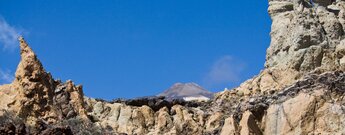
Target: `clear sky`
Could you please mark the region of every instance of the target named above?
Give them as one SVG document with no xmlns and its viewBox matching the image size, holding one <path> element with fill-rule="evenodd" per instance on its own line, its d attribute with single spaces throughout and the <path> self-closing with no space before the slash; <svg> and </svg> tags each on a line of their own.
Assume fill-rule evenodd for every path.
<svg viewBox="0 0 345 135">
<path fill-rule="evenodd" d="M 96 98 L 112 99 L 121 97 L 126 98 L 155 95 L 161 92 L 177 82 L 194 82 L 213 92 L 222 91 L 225 87 L 232 88 L 255 75 L 263 68 L 266 49 L 269 45 L 270 39 L 269 35 L 271 21 L 267 12 L 268 2 L 256 0 L 244 1 L 222 0 L 103 0 L 99 1 L 73 0 L 58 0 L 54 1 L 38 0 L 31 1 L 23 0 L 0 0 L 0 84 L 7 83 L 12 79 L 19 60 L 19 49 L 15 38 L 18 33 L 22 34 L 37 54 L 47 71 L 51 72 L 55 78 L 66 80 L 71 79 L 77 83 L 83 85 L 85 95 Z"/>
</svg>

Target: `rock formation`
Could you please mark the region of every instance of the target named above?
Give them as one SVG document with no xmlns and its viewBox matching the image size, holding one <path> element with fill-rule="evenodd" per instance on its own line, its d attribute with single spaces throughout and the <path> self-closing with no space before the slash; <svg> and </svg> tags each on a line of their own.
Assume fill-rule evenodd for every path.
<svg viewBox="0 0 345 135">
<path fill-rule="evenodd" d="M 243 83 L 237 90 L 241 91 L 245 94 L 258 93 L 268 93 L 271 91 L 278 91 L 283 88 L 290 85 L 299 79 L 312 72 L 317 73 L 321 73 L 329 71 L 344 70 L 345 66 L 345 59 L 344 55 L 345 47 L 344 33 L 345 17 L 345 1 L 337 0 L 269 0 L 269 5 L 268 12 L 272 19 L 271 34 L 271 43 L 267 51 L 265 67 L 259 75 Z"/>
<path fill-rule="evenodd" d="M 245 82 L 238 88 L 217 93 L 213 99 L 207 102 L 188 102 L 179 100 L 169 101 L 162 97 L 145 98 L 128 100 L 116 100 L 112 102 L 84 97 L 81 86 L 75 86 L 71 80 L 64 83 L 54 79 L 45 70 L 35 54 L 30 48 L 24 39 L 20 37 L 21 60 L 16 73 L 16 78 L 11 84 L 0 86 L 0 133 L 5 134 L 100 134 L 158 135 L 163 134 L 167 135 L 174 134 L 188 135 L 193 134 L 249 135 L 314 134 L 345 134 L 345 128 L 345 72 L 345 42 L 344 38 L 345 24 L 345 1 L 339 0 L 269 0 L 269 6 L 268 11 L 272 19 L 271 44 L 267 51 L 265 67 L 260 74 Z"/>
<path fill-rule="evenodd" d="M 15 74 L 15 79 L 11 84 L 2 86 L 0 88 L 0 95 L 1 100 L 0 105 L 0 113 L 4 120 L 1 124 L 8 124 L 8 122 L 11 118 L 20 123 L 25 123 L 27 127 L 37 130 L 41 127 L 47 126 L 50 124 L 56 124 L 70 118 L 78 117 L 87 120 L 86 110 L 84 104 L 84 99 L 82 90 L 82 86 L 75 86 L 72 81 L 67 81 L 66 83 L 62 83 L 53 79 L 51 75 L 47 72 L 45 70 L 35 54 L 22 37 L 19 38 L 21 54 L 21 60 Z M 55 129 L 46 129 L 50 131 Z M 39 132 L 44 131 L 43 128 Z"/>
</svg>

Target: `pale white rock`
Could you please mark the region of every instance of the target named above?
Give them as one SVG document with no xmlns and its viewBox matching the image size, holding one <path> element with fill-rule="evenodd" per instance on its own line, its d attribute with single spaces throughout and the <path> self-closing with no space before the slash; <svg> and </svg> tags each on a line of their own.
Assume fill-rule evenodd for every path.
<svg viewBox="0 0 345 135">
<path fill-rule="evenodd" d="M 183 99 L 186 101 L 193 101 L 202 102 L 206 102 L 210 100 L 210 98 L 202 96 L 198 96 L 200 97 L 184 97 Z"/>
<path fill-rule="evenodd" d="M 314 117 L 312 114 L 308 115 L 309 113 L 313 113 L 316 103 L 315 97 L 307 94 L 301 93 L 296 97 L 288 100 L 283 103 L 271 105 L 268 109 L 267 112 L 265 119 L 265 130 L 264 134 L 278 135 L 279 134 L 309 134 L 313 132 L 314 121 Z"/>
<path fill-rule="evenodd" d="M 227 118 L 226 117 L 225 122 L 221 131 L 221 134 L 219 135 L 239 135 L 238 130 L 238 126 L 233 117 L 234 116 L 231 116 Z"/>
<path fill-rule="evenodd" d="M 257 122 L 255 116 L 249 111 L 245 111 L 247 112 L 244 112 L 241 120 L 239 124 L 240 132 L 241 135 L 262 135 L 262 133 L 257 124 Z"/>
</svg>

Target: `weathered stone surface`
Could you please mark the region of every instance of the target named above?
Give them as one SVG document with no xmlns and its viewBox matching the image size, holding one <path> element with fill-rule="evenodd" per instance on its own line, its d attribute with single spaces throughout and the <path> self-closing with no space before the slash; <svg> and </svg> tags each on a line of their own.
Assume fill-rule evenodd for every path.
<svg viewBox="0 0 345 135">
<path fill-rule="evenodd" d="M 220 132 L 221 128 L 221 127 L 223 124 L 222 120 L 223 120 L 224 115 L 221 113 L 217 112 L 213 114 L 209 117 L 209 118 L 206 123 L 206 132 L 214 134 L 218 134 Z"/>
<path fill-rule="evenodd" d="M 342 41 L 344 38 L 344 22 L 345 10 L 344 8 L 345 2 L 341 1 L 333 1 L 319 0 L 310 2 L 303 0 L 270 0 L 268 11 L 272 19 L 271 34 L 271 43 L 267 51 L 265 69 L 257 76 L 244 83 L 237 89 L 241 91 L 246 95 L 255 91 L 259 91 L 264 92 L 270 90 L 278 90 L 291 84 L 305 75 L 311 72 L 318 72 L 333 71 L 338 69 L 344 69 L 342 65 L 344 59 L 341 52 L 343 44 Z"/>
<path fill-rule="evenodd" d="M 316 118 L 315 124 L 314 122 L 315 126 L 314 129 L 315 129 L 314 133 L 317 134 L 341 134 L 345 132 L 345 117 L 343 107 L 345 106 L 338 104 L 340 103 L 324 103 L 321 108 L 318 109 L 315 115 L 315 120 Z"/>
<path fill-rule="evenodd" d="M 259 128 L 257 124 L 257 122 L 255 116 L 249 111 L 245 111 L 247 112 L 244 112 L 241 120 L 239 124 L 240 132 L 241 135 L 262 135 L 262 133 Z"/>
<path fill-rule="evenodd" d="M 0 86 L 0 110 L 8 110 L 9 108 L 9 106 L 8 105 L 14 102 L 15 97 L 18 93 L 18 91 L 14 91 L 11 85 L 7 84 L 5 85 Z"/>
<path fill-rule="evenodd" d="M 13 104 L 14 107 L 11 107 L 20 116 L 30 123 L 35 124 L 39 117 L 46 120 L 46 121 L 53 122 L 59 117 L 57 113 L 53 108 L 53 99 L 54 81 L 49 73 L 45 72 L 45 71 L 41 63 L 37 58 L 36 54 L 31 49 L 23 38 L 20 38 L 21 60 L 18 66 L 16 73 L 14 82 L 12 84 L 13 89 L 18 92 L 15 98 L 16 99 Z M 9 105 L 12 106 L 12 104 Z"/>
<path fill-rule="evenodd" d="M 175 115 L 173 117 L 174 125 L 176 129 L 177 133 L 182 134 L 202 134 L 203 130 L 204 129 L 200 126 L 202 125 L 198 123 L 198 122 L 194 120 L 193 116 L 194 114 L 188 112 L 188 110 L 179 105 L 177 105 L 172 108 L 172 111 L 176 112 L 175 113 Z"/>
<path fill-rule="evenodd" d="M 308 134 L 313 132 L 314 122 L 313 114 L 312 114 L 315 108 L 316 102 L 314 97 L 307 94 L 301 93 L 303 94 L 300 94 L 296 97 L 288 100 L 283 103 L 271 105 L 268 109 L 267 112 L 265 119 L 265 134 Z"/>
<path fill-rule="evenodd" d="M 232 117 L 234 116 L 232 116 L 228 117 L 226 120 L 225 118 L 225 122 L 222 128 L 220 135 L 239 135 L 238 131 L 239 131 L 237 123 L 236 123 L 234 118 Z"/>
</svg>

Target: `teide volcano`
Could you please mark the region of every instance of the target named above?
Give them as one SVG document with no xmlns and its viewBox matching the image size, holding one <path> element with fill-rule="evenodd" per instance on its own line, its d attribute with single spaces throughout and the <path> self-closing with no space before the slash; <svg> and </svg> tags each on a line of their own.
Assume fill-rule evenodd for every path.
<svg viewBox="0 0 345 135">
<path fill-rule="evenodd" d="M 162 96 L 167 97 L 165 98 L 169 100 L 174 99 L 183 99 L 187 101 L 194 100 L 201 100 L 203 101 L 208 100 L 213 97 L 213 93 L 208 91 L 197 84 L 195 83 L 176 83 L 168 89 L 158 95 L 158 96 Z"/>
</svg>

